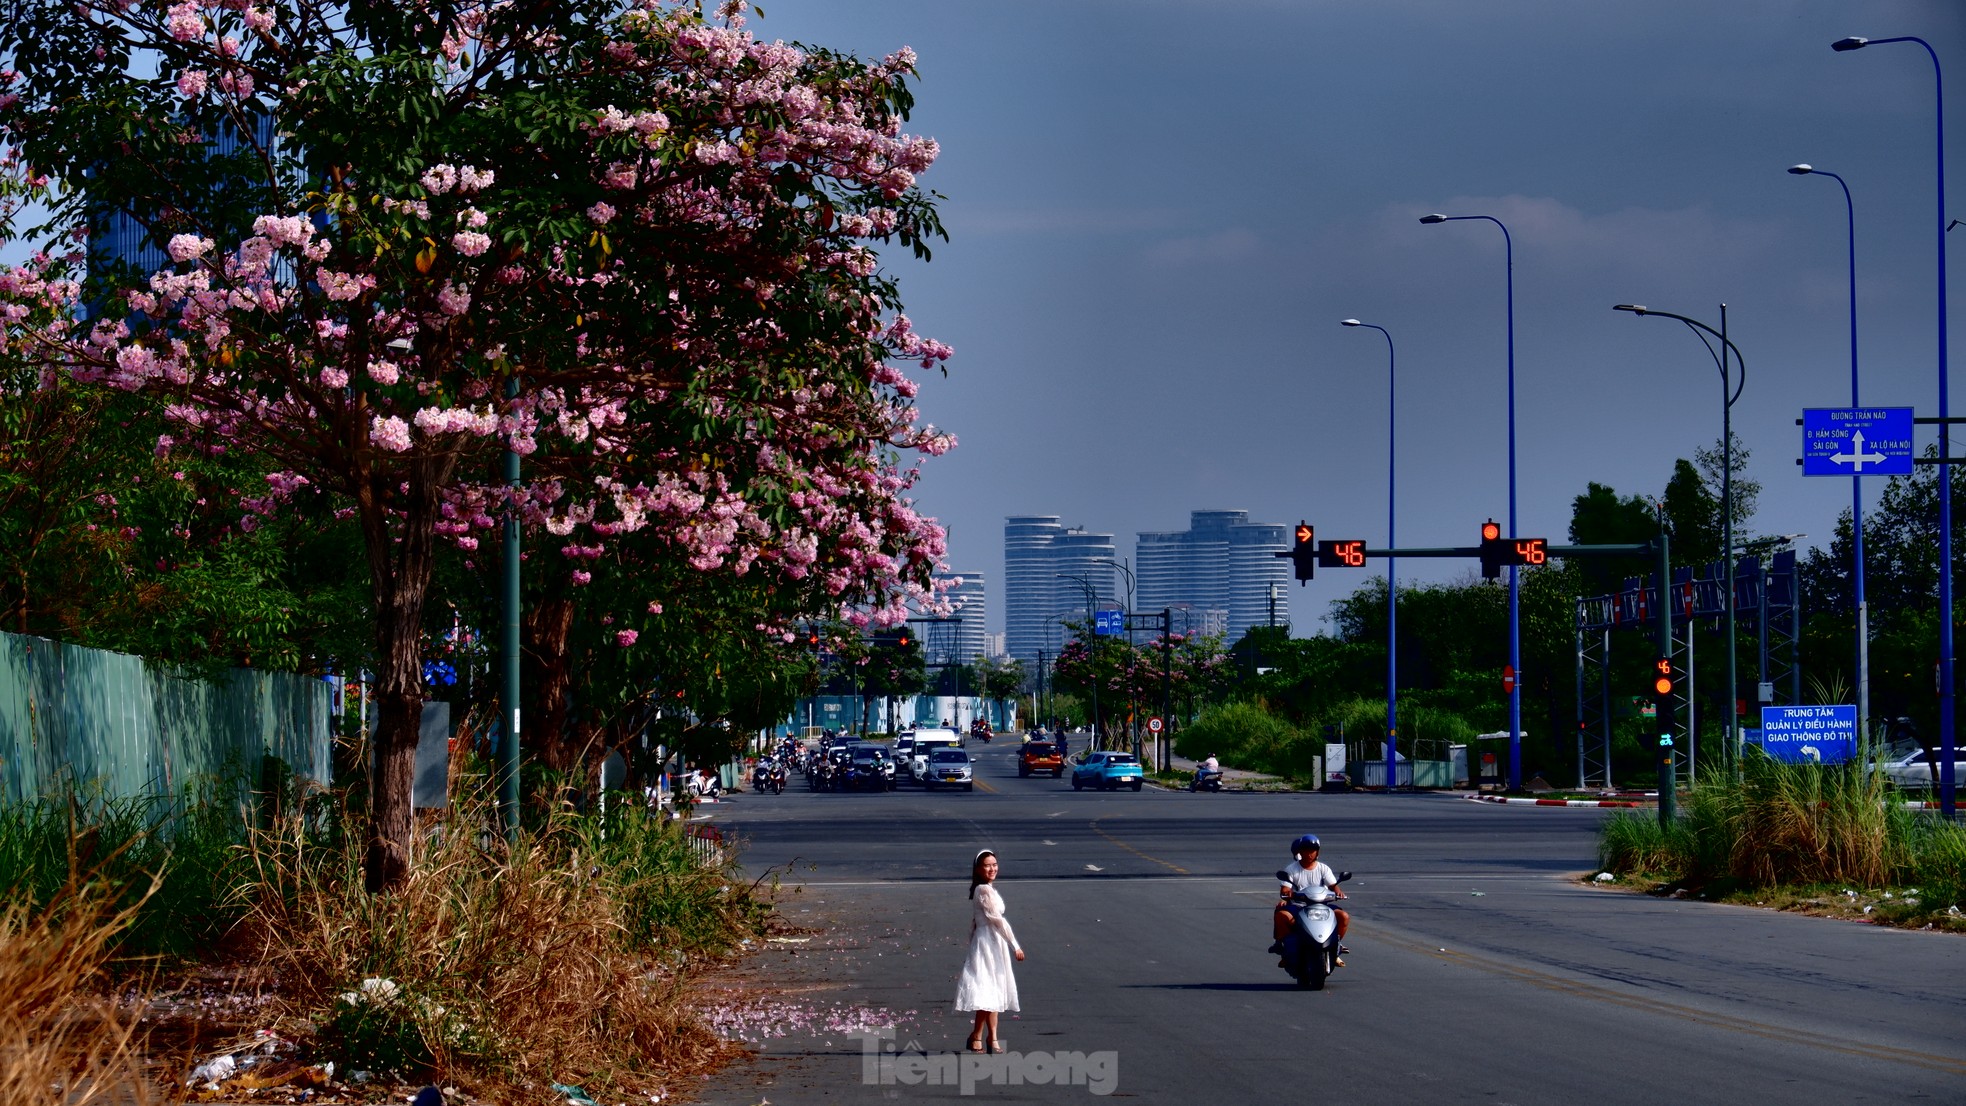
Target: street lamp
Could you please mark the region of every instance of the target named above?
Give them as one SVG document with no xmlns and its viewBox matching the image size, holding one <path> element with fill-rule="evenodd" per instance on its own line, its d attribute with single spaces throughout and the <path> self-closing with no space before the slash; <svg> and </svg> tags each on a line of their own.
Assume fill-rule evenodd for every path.
<svg viewBox="0 0 1966 1106">
<path fill-rule="evenodd" d="M 1940 442 L 1938 483 L 1940 544 L 1939 603 L 1939 693 L 1940 761 L 1937 772 L 1942 815 L 1949 820 L 1955 815 L 1954 759 L 1956 755 L 1954 671 L 1952 513 L 1951 507 L 1949 395 L 1947 301 L 1945 156 L 1942 71 L 1937 53 L 1927 41 L 1914 35 L 1879 39 L 1848 37 L 1831 44 L 1835 52 L 1849 52 L 1871 45 L 1913 41 L 1926 49 L 1934 65 L 1936 154 L 1938 354 L 1938 409 Z"/>
<path fill-rule="evenodd" d="M 1722 349 L 1716 356 L 1723 388 L 1723 480 L 1722 497 L 1724 595 L 1726 604 L 1727 667 L 1726 728 L 1727 737 L 1723 761 L 1738 760 L 1740 740 L 1737 707 L 1736 600 L 1732 518 L 1734 507 L 1731 494 L 1731 409 L 1745 387 L 1745 366 L 1739 350 L 1726 336 L 1727 312 L 1725 303 L 1720 305 L 1721 326 L 1719 330 L 1682 315 L 1648 308 L 1642 305 L 1620 304 L 1614 310 L 1631 312 L 1639 316 L 1654 315 L 1680 321 L 1696 332 L 1703 331 L 1720 339 Z M 1697 772 L 1693 759 L 1694 747 L 1688 747 L 1689 785 Z M 1733 364 L 1739 366 L 1739 379 L 1735 382 L 1730 376 L 1728 356 L 1731 350 Z M 1664 591 L 1669 581 L 1661 578 L 1659 599 L 1662 604 L 1669 600 Z M 1689 724 L 1689 735 L 1695 731 Z"/>
<path fill-rule="evenodd" d="M 1140 741 L 1137 719 L 1138 710 L 1135 683 L 1135 658 L 1132 621 L 1134 601 L 1135 575 L 1128 565 L 1111 559 L 1097 558 L 1090 563 L 1116 568 L 1125 574 L 1127 583 L 1127 598 L 1125 606 L 1125 616 L 1128 644 L 1127 669 L 1128 727 L 1136 758 L 1140 756 Z"/>
<path fill-rule="evenodd" d="M 1397 784 L 1396 761 L 1397 736 L 1396 615 L 1397 593 L 1395 572 L 1396 558 L 1389 555 L 1387 559 L 1388 611 L 1388 640 L 1386 736 L 1385 750 L 1388 790 L 1393 790 Z M 1396 363 L 1393 341 L 1386 328 L 1354 319 L 1343 319 L 1341 325 L 1347 327 L 1362 327 L 1377 330 L 1387 339 L 1389 359 L 1388 507 L 1388 549 L 1397 549 L 1395 524 L 1396 484 L 1395 479 L 1396 443 Z"/>
<path fill-rule="evenodd" d="M 1420 222 L 1429 225 L 1453 221 L 1482 220 L 1494 223 L 1504 234 L 1507 275 L 1507 380 L 1509 533 L 1512 538 L 1517 535 L 1515 375 L 1512 238 L 1506 226 L 1498 219 L 1487 215 L 1451 216 L 1435 213 L 1421 217 Z M 1517 677 L 1509 692 L 1509 783 L 1511 790 L 1521 787 L 1521 740 L 1520 691 L 1522 683 L 1520 647 L 1520 609 L 1519 566 L 1511 564 L 1509 568 L 1509 666 Z"/>
<path fill-rule="evenodd" d="M 1096 667 L 1092 663 L 1096 658 L 1094 651 L 1097 641 L 1096 626 L 1089 626 L 1091 641 L 1087 643 L 1088 665 L 1088 685 L 1090 689 L 1093 741 L 1096 747 L 1100 736 L 1100 715 L 1098 707 Z M 1094 588 L 1085 578 L 1066 574 L 1054 574 L 1055 578 L 1070 580 L 1078 584 L 1084 589 L 1088 622 L 1096 621 L 1097 598 Z"/>
<path fill-rule="evenodd" d="M 1863 534 L 1862 476 L 1852 473 L 1854 602 L 1857 640 L 1857 698 L 1859 734 L 1867 740 L 1870 734 L 1868 633 Z M 1860 406 L 1854 219 L 1854 204 L 1846 182 L 1840 175 L 1805 164 L 1792 165 L 1787 171 L 1791 174 L 1825 176 L 1835 180 L 1841 187 L 1846 200 L 1849 271 L 1849 306 L 1851 389 L 1851 406 Z"/>
</svg>

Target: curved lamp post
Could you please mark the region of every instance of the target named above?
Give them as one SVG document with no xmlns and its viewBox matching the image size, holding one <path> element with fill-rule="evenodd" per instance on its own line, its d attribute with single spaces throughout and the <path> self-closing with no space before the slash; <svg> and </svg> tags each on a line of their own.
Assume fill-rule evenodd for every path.
<svg viewBox="0 0 1966 1106">
<path fill-rule="evenodd" d="M 1683 315 L 1648 308 L 1642 305 L 1620 304 L 1613 309 L 1641 315 L 1652 315 L 1678 320 L 1696 332 L 1703 331 L 1720 339 L 1721 350 L 1717 357 L 1723 389 L 1723 483 L 1722 496 L 1724 596 L 1726 601 L 1727 675 L 1725 762 L 1733 763 L 1738 757 L 1740 740 L 1737 709 L 1736 608 L 1732 529 L 1733 502 L 1731 495 L 1731 408 L 1738 399 L 1745 384 L 1745 366 L 1739 350 L 1726 336 L 1726 304 L 1720 305 L 1722 325 L 1719 330 Z M 1733 364 L 1740 368 L 1738 381 L 1730 377 L 1728 354 L 1731 350 Z M 1696 770 L 1692 756 L 1695 749 L 1688 747 L 1689 784 Z M 1661 579 L 1661 603 L 1670 601 L 1665 593 L 1668 581 Z M 1689 734 L 1695 732 L 1689 723 Z"/>
<path fill-rule="evenodd" d="M 1498 219 L 1485 215 L 1450 216 L 1436 213 L 1421 217 L 1419 222 L 1430 225 L 1452 221 L 1483 220 L 1495 224 L 1504 234 L 1507 271 L 1507 387 L 1509 535 L 1517 536 L 1515 377 L 1512 238 L 1506 226 Z M 1509 568 L 1509 669 L 1516 673 L 1516 681 L 1509 693 L 1509 787 L 1518 790 L 1521 785 L 1521 728 L 1520 705 L 1521 674 L 1519 600 L 1519 566 L 1511 564 Z"/>
<path fill-rule="evenodd" d="M 1862 476 L 1852 474 L 1853 511 L 1853 565 L 1854 599 L 1857 641 L 1857 701 L 1859 734 L 1867 740 L 1870 734 L 1868 631 L 1863 532 Z M 1834 179 L 1841 187 L 1846 200 L 1849 271 L 1849 310 L 1851 407 L 1860 406 L 1854 224 L 1854 205 L 1846 181 L 1836 173 L 1819 169 L 1805 163 L 1792 166 L 1786 172 L 1795 175 L 1818 175 Z"/>
<path fill-rule="evenodd" d="M 1938 55 L 1929 43 L 1915 35 L 1878 39 L 1847 37 L 1830 45 L 1835 52 L 1849 52 L 1871 45 L 1912 42 L 1925 48 L 1934 66 L 1936 152 L 1938 353 L 1939 485 L 1940 572 L 1939 577 L 1939 717 L 1940 733 L 1939 793 L 1942 815 L 1949 820 L 1955 816 L 1954 760 L 1956 755 L 1953 570 L 1950 456 L 1949 407 L 1947 297 L 1945 160 L 1942 71 Z"/>
<path fill-rule="evenodd" d="M 1084 589 L 1088 622 L 1096 620 L 1097 601 L 1095 589 L 1086 578 L 1065 574 L 1054 574 L 1055 578 L 1070 580 L 1078 584 Z M 1093 745 L 1098 746 L 1100 734 L 1100 715 L 1098 704 L 1096 672 L 1089 666 L 1088 684 L 1090 691 L 1093 734 Z M 1087 647 L 1089 661 L 1096 659 L 1094 651 L 1097 641 L 1096 632 L 1091 634 Z"/>
<path fill-rule="evenodd" d="M 1397 592 L 1395 572 L 1396 558 L 1388 556 L 1387 563 L 1388 605 L 1388 642 L 1386 736 L 1385 749 L 1388 789 L 1393 790 L 1397 785 L 1396 762 L 1397 737 L 1396 614 Z M 1395 479 L 1396 457 L 1396 405 L 1396 363 L 1393 342 L 1389 332 L 1383 327 L 1356 319 L 1343 319 L 1341 325 L 1347 327 L 1377 329 L 1387 340 L 1389 357 L 1388 510 L 1388 549 L 1397 549 L 1395 525 L 1396 485 Z"/>
<path fill-rule="evenodd" d="M 1128 712 L 1128 729 L 1136 758 L 1140 756 L 1140 739 L 1138 731 L 1134 664 L 1136 659 L 1133 647 L 1133 632 L 1131 618 L 1134 605 L 1135 575 L 1127 564 L 1108 558 L 1097 558 L 1090 562 L 1119 569 L 1127 578 L 1127 597 L 1125 608 L 1128 644 L 1127 675 Z"/>
</svg>

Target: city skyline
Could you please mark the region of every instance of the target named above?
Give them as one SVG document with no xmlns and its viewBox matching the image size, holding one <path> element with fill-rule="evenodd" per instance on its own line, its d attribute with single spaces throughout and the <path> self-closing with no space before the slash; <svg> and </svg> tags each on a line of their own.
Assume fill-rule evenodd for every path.
<svg viewBox="0 0 1966 1106">
<path fill-rule="evenodd" d="M 1572 501 L 1596 481 L 1627 495 L 1661 495 L 1675 463 L 1721 438 L 1720 380 L 1706 349 L 1680 325 L 1613 312 L 1613 304 L 1646 304 L 1718 325 L 1722 302 L 1747 372 L 1732 424 L 1749 453 L 1742 472 L 1764 485 L 1751 534 L 1800 534 L 1803 548 L 1828 546 L 1851 482 L 1800 477 L 1799 411 L 1850 401 L 1849 281 L 1843 201 L 1834 181 L 1786 173 L 1801 162 L 1842 174 L 1854 200 L 1863 402 L 1936 414 L 1932 62 L 1914 45 L 1833 53 L 1845 36 L 1922 35 L 1950 68 L 1948 160 L 1957 162 L 1966 90 L 1966 5 L 1931 1 L 1593 4 L 1538 0 L 1388 0 L 1370 5 L 1089 0 L 1050 6 L 852 0 L 782 0 L 749 25 L 754 32 L 880 56 L 908 44 L 920 57 L 911 132 L 935 137 L 943 153 L 921 181 L 938 192 L 950 237 L 926 264 L 886 251 L 914 326 L 954 346 L 947 376 L 924 381 L 919 407 L 960 445 L 924 467 L 917 504 L 952 528 L 950 562 L 996 570 L 1000 520 L 1023 510 L 1122 535 L 1185 526 L 1176 504 L 1232 503 L 1263 519 L 1312 522 L 1321 536 L 1385 540 L 1387 432 L 1398 422 L 1398 534 L 1406 546 L 1472 545 L 1484 517 L 1507 518 L 1505 239 L 1488 223 L 1420 224 L 1427 213 L 1495 217 L 1512 237 L 1521 536 L 1565 539 Z M 1291 587 L 1293 633 L 1320 633 L 1329 605 L 1385 571 L 1378 561 Z M 1473 563 L 1441 560 L 1400 565 L 1406 586 L 1474 577 Z M 1387 410 L 1387 343 L 1339 323 L 1349 317 L 1386 327 L 1398 352 L 1398 412 Z M 1166 149 L 1149 173 L 1130 170 L 1147 150 Z M 1862 496 L 1874 508 L 1884 481 L 1870 479 Z"/>
</svg>

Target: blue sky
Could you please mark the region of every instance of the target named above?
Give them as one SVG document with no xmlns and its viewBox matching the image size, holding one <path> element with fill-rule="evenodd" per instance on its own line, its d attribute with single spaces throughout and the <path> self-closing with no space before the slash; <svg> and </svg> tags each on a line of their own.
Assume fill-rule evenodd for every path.
<svg viewBox="0 0 1966 1106">
<path fill-rule="evenodd" d="M 924 416 L 958 434 L 961 447 L 928 465 L 919 504 L 952 528 L 951 564 L 1001 583 L 1003 517 L 1034 512 L 1115 534 L 1127 554 L 1136 531 L 1184 528 L 1190 509 L 1225 508 L 1382 544 L 1386 526 L 1387 345 L 1376 332 L 1341 328 L 1346 316 L 1384 325 L 1398 343 L 1398 535 L 1403 546 L 1471 545 L 1483 517 L 1507 517 L 1505 275 L 1502 234 L 1483 221 L 1421 226 L 1426 212 L 1498 217 L 1514 238 L 1520 533 L 1563 540 L 1573 499 L 1593 480 L 1630 494 L 1659 494 L 1676 460 L 1720 439 L 1720 376 L 1708 353 L 1679 323 L 1612 312 L 1613 303 L 1640 303 L 1718 324 L 1722 301 L 1748 373 L 1733 421 L 1764 488 L 1752 530 L 1826 543 L 1851 495 L 1849 481 L 1804 479 L 1797 468 L 1800 409 L 1850 402 L 1847 256 L 1843 196 L 1832 179 L 1785 174 L 1798 161 L 1842 173 L 1855 197 L 1862 402 L 1937 412 L 1934 69 L 1915 43 L 1834 54 L 1828 44 L 1847 35 L 1926 37 L 1948 69 L 1950 192 L 1965 178 L 1966 5 L 1952 1 L 1540 0 L 767 0 L 754 33 L 880 56 L 906 43 L 921 55 L 913 131 L 938 138 L 944 156 L 921 182 L 940 192 L 951 238 L 928 264 L 892 259 L 917 328 L 956 347 L 948 376 L 922 388 Z M 1290 595 L 1297 632 L 1316 632 L 1329 603 L 1367 577 L 1330 571 Z M 1456 578 L 1473 567 L 1440 561 L 1403 564 L 1401 580 Z"/>
</svg>

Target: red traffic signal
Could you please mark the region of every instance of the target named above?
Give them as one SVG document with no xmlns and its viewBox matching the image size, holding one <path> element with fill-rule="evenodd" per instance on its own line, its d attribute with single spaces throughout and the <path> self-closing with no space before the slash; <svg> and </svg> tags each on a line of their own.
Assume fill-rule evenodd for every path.
<svg viewBox="0 0 1966 1106">
<path fill-rule="evenodd" d="M 1656 696 L 1665 697 L 1671 695 L 1673 690 L 1673 680 L 1672 663 L 1670 659 L 1663 657 L 1654 661 L 1653 691 Z"/>
<path fill-rule="evenodd" d="M 1499 524 L 1491 518 L 1482 524 L 1479 556 L 1483 579 L 1494 579 L 1500 577 L 1501 567 L 1507 560 Z"/>
<path fill-rule="evenodd" d="M 1302 584 L 1312 579 L 1320 557 L 1315 538 L 1314 527 L 1302 520 L 1295 528 L 1293 549 L 1286 551 L 1276 551 L 1273 556 L 1291 559 L 1293 566 L 1293 577 Z"/>
</svg>

